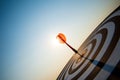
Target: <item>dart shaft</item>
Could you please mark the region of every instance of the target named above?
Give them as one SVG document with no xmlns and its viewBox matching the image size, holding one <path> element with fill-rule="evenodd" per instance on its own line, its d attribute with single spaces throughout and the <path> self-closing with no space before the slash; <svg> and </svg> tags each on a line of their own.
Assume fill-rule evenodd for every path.
<svg viewBox="0 0 120 80">
<path fill-rule="evenodd" d="M 65 42 L 66 45 L 76 53 L 77 53 L 79 52 L 67 43 Z"/>
<path fill-rule="evenodd" d="M 88 58 L 83 56 L 84 55 L 79 54 L 78 51 L 71 46 L 66 42 L 64 43 L 77 54 L 83 58 L 87 60 L 91 60 L 90 61 L 92 60 Z"/>
</svg>

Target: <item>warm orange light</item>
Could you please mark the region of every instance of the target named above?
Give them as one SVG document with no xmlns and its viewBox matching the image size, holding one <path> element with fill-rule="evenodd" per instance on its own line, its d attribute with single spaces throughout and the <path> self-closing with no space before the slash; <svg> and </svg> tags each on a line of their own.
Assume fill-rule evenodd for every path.
<svg viewBox="0 0 120 80">
<path fill-rule="evenodd" d="M 64 34 L 63 33 L 59 33 L 56 38 L 57 38 L 57 39 L 61 44 L 66 43 L 66 38 Z"/>
</svg>

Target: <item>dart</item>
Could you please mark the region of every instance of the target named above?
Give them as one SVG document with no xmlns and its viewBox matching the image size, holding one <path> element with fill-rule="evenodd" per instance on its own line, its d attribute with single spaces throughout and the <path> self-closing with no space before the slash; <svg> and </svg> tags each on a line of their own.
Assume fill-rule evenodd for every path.
<svg viewBox="0 0 120 80">
<path fill-rule="evenodd" d="M 73 52 L 77 53 L 79 52 L 66 42 L 66 38 L 64 34 L 63 33 L 59 33 L 56 38 L 57 38 L 57 39 L 61 44 L 65 44 L 64 43 L 71 49 L 73 50 L 71 51 L 75 51 Z"/>
<path fill-rule="evenodd" d="M 78 53 L 78 51 L 71 46 L 71 45 L 66 42 L 67 41 L 66 37 L 63 33 L 59 33 L 56 37 L 56 39 L 60 42 L 58 43 L 65 44 L 74 52 L 74 53 L 79 55 L 83 58 L 90 60 L 91 59 L 89 59 Z"/>
</svg>

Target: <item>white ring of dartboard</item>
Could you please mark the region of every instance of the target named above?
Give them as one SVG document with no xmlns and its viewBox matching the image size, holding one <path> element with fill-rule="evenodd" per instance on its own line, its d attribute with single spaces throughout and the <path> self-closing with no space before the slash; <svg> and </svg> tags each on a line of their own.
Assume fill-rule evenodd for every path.
<svg viewBox="0 0 120 80">
<path fill-rule="evenodd" d="M 92 33 L 85 41 L 79 49 L 78 52 L 88 58 L 94 61 L 90 61 L 80 57 L 79 55 L 75 54 L 68 63 L 63 70 L 59 76 L 58 79 L 63 80 L 74 80 L 81 79 L 79 80 L 87 79 L 94 80 L 92 79 L 97 79 L 98 76 L 99 78 L 104 71 L 105 78 L 103 75 L 103 77 L 104 79 L 109 77 L 110 73 L 113 71 L 114 67 L 109 68 L 111 69 L 106 69 L 107 71 L 103 70 L 110 65 L 105 65 L 108 64 L 116 66 L 117 64 L 120 60 L 120 58 L 113 60 L 112 61 L 113 57 L 118 57 L 119 54 L 117 53 L 112 54 L 115 48 L 119 43 L 120 46 L 120 40 L 119 42 L 120 34 L 120 10 L 119 10 L 115 12 L 103 21 Z M 100 79 L 102 80 L 102 78 Z"/>
</svg>

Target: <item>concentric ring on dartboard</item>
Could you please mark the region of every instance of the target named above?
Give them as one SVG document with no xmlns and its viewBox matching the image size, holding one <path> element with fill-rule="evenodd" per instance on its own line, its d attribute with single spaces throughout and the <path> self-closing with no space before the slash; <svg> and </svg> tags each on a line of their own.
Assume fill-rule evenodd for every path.
<svg viewBox="0 0 120 80">
<path fill-rule="evenodd" d="M 97 35 L 93 36 L 93 40 L 90 40 L 90 42 L 88 42 L 86 46 L 92 44 L 93 45 L 90 51 L 90 53 L 87 55 L 87 57 L 90 56 L 92 54 L 93 56 L 95 52 L 98 51 L 99 45 L 101 45 L 102 42 L 104 43 L 104 41 L 103 41 L 104 39 L 103 40 L 101 34 L 99 33 Z M 86 66 L 89 61 L 88 60 L 87 61 L 84 59 L 84 61 L 82 62 L 82 64 L 78 66 L 77 68 L 73 69 L 71 68 L 72 66 L 71 65 L 69 70 L 68 73 L 66 73 L 66 74 L 70 73 L 70 70 L 71 70 L 71 75 L 75 75 L 78 74 L 79 72 L 83 71 L 85 65 Z M 101 31 L 104 33 L 106 30 Z M 104 35 L 105 36 L 105 35 Z M 85 45 L 84 46 L 85 46 Z M 86 47 L 85 47 L 86 48 Z M 70 75 L 70 74 L 69 75 Z M 73 76 L 72 77 L 73 77 Z"/>
<path fill-rule="evenodd" d="M 111 56 L 112 52 L 114 49 L 120 37 L 120 22 L 119 22 L 120 20 L 120 10 L 115 12 L 114 10 L 115 13 L 106 18 L 90 35 L 85 41 L 82 45 L 83 49 L 82 47 L 83 50 L 86 46 L 86 42 L 89 43 L 90 45 L 89 41 L 90 43 L 90 40 L 94 40 L 93 37 L 98 34 L 102 32 L 103 33 L 105 32 L 106 34 L 108 30 L 108 34 L 106 35 L 103 34 L 102 36 L 105 36 L 109 38 L 108 35 L 111 35 L 111 39 L 108 41 L 106 39 L 102 38 L 102 40 L 98 48 L 97 48 L 98 50 L 94 53 L 93 57 L 92 55 L 91 57 L 92 53 L 88 56 L 89 58 L 92 57 L 91 59 L 93 59 L 101 61 L 105 63 L 106 63 L 110 56 Z M 75 67 L 76 68 L 77 68 L 76 66 L 74 67 L 70 65 L 76 65 L 74 64 L 75 62 L 78 66 L 79 63 L 83 63 L 81 61 L 77 63 L 76 63 L 78 59 L 73 58 L 76 56 L 74 56 L 71 58 L 72 60 L 73 61 L 69 60 L 72 62 L 67 63 L 69 64 L 64 67 L 67 67 L 65 71 L 62 72 L 64 73 L 59 76 L 62 76 L 57 79 L 63 80 L 70 79 L 74 80 L 79 79 L 84 76 L 83 75 L 86 77 L 81 79 L 90 79 L 92 79 L 93 80 L 100 71 L 101 69 L 104 65 L 103 63 L 102 65 L 98 62 L 93 68 L 92 66 L 91 72 L 87 71 L 88 69 L 90 70 L 89 68 L 91 68 L 91 65 L 94 65 L 90 63 L 92 62 L 88 62 L 87 65 L 84 65 L 85 63 L 79 67 L 79 69 L 74 72 L 70 74 L 68 73 L 69 71 L 67 70 L 70 70 L 70 67 L 73 71 Z M 80 73 L 77 74 L 73 74 L 77 71 Z M 79 72 L 80 69 L 85 69 L 83 70 Z M 108 24 L 108 26 L 107 27 L 104 25 Z M 98 66 L 101 66 L 101 68 L 98 68 Z M 107 50 L 102 50 L 104 48 Z M 112 32 L 109 30 L 113 30 Z M 87 73 L 89 74 L 84 74 L 86 73 Z M 118 15 L 119 15 L 119 16 L 115 16 Z M 101 56 L 100 58 L 98 57 Z M 85 68 L 80 68 L 83 67 Z M 113 29 L 110 29 L 111 28 Z"/>
<path fill-rule="evenodd" d="M 85 59 L 80 56 L 80 55 L 76 54 L 77 55 L 79 55 L 74 59 L 76 59 L 73 65 L 72 64 L 72 68 L 75 68 L 81 64 L 80 61 L 83 62 Z M 87 48 L 80 52 L 83 53 L 81 55 L 87 57 L 85 56 L 89 54 L 92 47 L 91 46 L 93 45 L 89 45 L 88 48 Z"/>
<path fill-rule="evenodd" d="M 80 62 L 82 63 L 77 63 L 76 65 L 77 60 L 72 64 L 69 70 L 69 74 L 72 74 L 73 73 L 80 68 L 80 66 L 84 63 L 86 59 L 82 58 L 84 60 Z M 86 57 L 88 57 L 93 50 L 96 44 L 96 40 L 94 39 L 95 40 L 91 41 L 90 47 L 90 51 L 88 48 L 88 53 Z M 81 58 L 80 55 L 78 59 Z M 77 67 L 72 67 L 75 65 Z M 92 44 L 93 44 L 93 45 L 92 46 Z M 88 47 L 89 49 L 89 46 Z M 85 47 L 85 49 L 86 49 L 86 48 Z"/>
<path fill-rule="evenodd" d="M 120 26 L 120 23 L 118 21 L 120 21 L 120 16 L 117 16 L 107 21 L 113 21 L 115 23 L 115 26 L 114 27 L 116 27 L 114 31 L 115 31 L 113 37 L 108 47 L 106 48 L 107 50 L 106 51 L 105 54 L 102 56 L 102 58 L 100 59 L 100 62 L 97 64 L 97 66 L 94 68 L 94 70 L 90 73 L 91 75 L 90 75 L 86 79 L 89 79 L 91 77 L 91 79 L 94 79 L 94 77 L 98 74 L 99 71 L 101 70 L 101 69 L 104 66 L 104 64 L 101 65 L 101 63 L 100 62 L 106 63 L 112 53 L 112 52 L 113 51 L 120 37 L 120 27 L 119 26 Z M 101 68 L 97 68 L 97 66 L 100 66 Z M 96 71 L 96 72 L 95 71 Z M 92 77 L 91 77 L 92 76 Z"/>
<path fill-rule="evenodd" d="M 94 59 L 95 59 L 102 47 L 106 39 L 106 37 L 105 37 L 107 34 L 107 29 L 104 28 L 102 29 L 96 33 L 101 33 L 103 37 L 100 45 L 102 46 L 99 46 L 98 50 L 95 51 L 97 51 L 93 57 L 91 58 Z M 90 65 L 91 63 L 90 62 L 87 64 L 88 65 L 84 67 L 80 73 L 76 75 L 73 79 L 78 79 L 86 70 Z M 71 74 L 73 74 L 72 72 Z M 105 24 L 104 23 L 104 25 L 105 25 Z M 105 34 L 106 34 L 106 35 L 105 36 Z M 79 68 L 80 68 L 80 67 L 79 66 Z M 97 73 L 96 72 L 96 74 L 97 74 Z"/>
<path fill-rule="evenodd" d="M 92 47 L 95 48 L 90 50 L 94 50 L 90 53 L 94 53 L 96 50 L 98 46 L 99 44 L 100 46 L 101 39 L 101 37 L 102 39 L 101 34 L 97 34 L 99 35 L 92 36 L 95 38 L 88 43 L 90 45 L 89 43 L 93 43 L 95 46 L 96 42 L 96 40 L 98 45 L 96 47 Z M 80 72 L 80 68 L 82 70 L 81 68 L 84 68 L 83 65 L 81 66 L 83 67 L 79 68 L 79 70 Z M 66 75 L 69 75 L 69 73 L 66 73 Z M 84 63 L 82 60 L 82 64 Z M 75 74 L 76 74 L 76 73 L 72 73 Z M 88 53 L 88 55 L 89 55 L 89 54 Z M 85 59 L 84 60 L 85 62 Z M 86 64 L 87 64 L 87 63 L 86 62 Z M 78 74 L 79 73 L 77 73 L 77 74 Z"/>
<path fill-rule="evenodd" d="M 108 23 L 105 23 L 101 26 L 107 25 L 105 24 L 110 24 L 109 27 L 111 27 L 106 30 L 110 30 L 108 32 L 109 36 L 112 36 L 112 32 L 114 32 L 113 37 L 111 37 L 111 41 L 110 39 L 108 44 L 108 41 L 105 42 L 104 47 L 101 47 L 106 49 L 108 50 L 104 50 L 106 51 L 100 53 L 100 52 L 96 53 L 95 54 L 92 58 L 93 59 L 95 59 L 98 55 L 98 53 L 100 54 L 104 53 L 106 53 L 102 55 L 104 56 L 99 60 L 97 61 L 100 61 L 106 63 L 106 62 L 110 56 L 112 52 L 113 51 L 115 46 L 116 46 L 117 42 L 118 39 L 119 41 L 119 36 L 117 35 L 120 35 L 119 31 L 120 32 L 119 30 L 120 30 L 119 28 L 118 30 L 119 27 L 116 27 L 115 30 L 110 28 L 114 28 L 116 26 L 114 26 L 109 22 L 112 21 L 117 24 L 114 25 L 118 26 L 119 25 L 120 26 L 120 25 L 117 21 L 116 23 L 116 20 L 120 20 L 120 17 L 115 17 L 113 18 L 109 20 L 108 19 Z M 88 74 L 91 74 L 89 75 L 88 76 L 88 77 L 85 79 L 94 79 L 94 78 L 104 65 L 101 65 L 100 62 L 99 62 L 95 68 L 94 69 L 93 71 L 91 68 L 92 72 Z M 91 65 L 90 61 L 87 65 L 88 66 L 85 66 L 83 70 L 72 79 L 78 79 L 84 72 L 88 73 L 88 71 L 85 70 L 89 69 L 87 68 Z M 101 68 L 96 67 L 99 66 L 100 64 Z M 109 44 L 108 45 L 108 46 L 105 45 Z M 114 30 L 114 31 L 110 31 L 113 30 Z M 85 74 L 86 76 L 88 75 Z M 110 26 L 111 25 L 113 26 Z"/>
<path fill-rule="evenodd" d="M 89 56 L 91 53 L 94 54 L 98 48 L 100 44 L 102 39 L 101 38 L 102 38 L 101 34 L 98 33 L 98 35 L 93 36 L 94 37 L 93 40 L 90 40 L 90 42 L 87 43 L 89 46 L 90 44 L 94 44 L 95 47 L 96 43 L 97 43 L 97 46 L 96 47 L 91 48 L 92 52 L 89 53 L 88 55 Z M 85 64 L 86 60 L 84 59 L 84 61 L 82 62 L 82 65 L 78 67 L 79 70 L 76 69 L 78 72 L 77 73 L 76 72 L 74 72 L 70 75 L 68 72 L 66 72 L 65 80 L 66 79 L 67 75 L 72 76 L 73 77 L 73 75 L 75 75 L 78 74 L 84 68 L 84 66 L 86 66 L 87 63 Z M 83 65 L 85 65 L 83 66 Z M 69 71 L 69 69 L 68 70 Z M 104 30 L 103 30 L 104 31 Z M 101 36 L 101 37 L 100 36 Z M 97 42 L 96 41 L 97 41 Z M 84 45 L 85 46 L 85 45 Z M 89 62 L 89 61 L 88 61 Z M 74 62 L 73 62 L 74 63 Z M 70 67 L 71 67 L 71 66 Z M 81 70 L 80 69 L 81 69 Z"/>
<path fill-rule="evenodd" d="M 75 57 L 73 57 L 67 66 L 66 71 L 65 69 L 64 74 L 68 71 L 69 67 L 69 65 L 70 67 L 75 60 Z M 65 79 L 66 77 L 66 75 L 62 75 L 63 77 L 61 78 Z"/>
<path fill-rule="evenodd" d="M 83 51 L 87 49 L 88 50 L 88 53 L 85 54 L 86 56 L 83 57 L 88 57 L 91 53 L 94 53 L 98 46 L 95 46 L 96 44 L 97 43 L 99 45 L 101 40 L 101 34 L 99 34 L 95 36 L 94 39 L 92 41 L 88 42 L 88 44 L 87 44 L 89 46 L 86 47 L 81 49 L 83 49 Z M 83 61 L 81 61 L 81 63 L 78 64 L 76 64 L 76 62 L 74 62 L 74 64 L 72 64 L 72 68 L 71 68 L 72 73 L 75 72 L 77 70 L 77 68 L 79 68 L 86 61 L 86 58 L 82 58 L 83 59 Z M 96 40 L 96 37 L 98 37 L 97 40 Z M 80 49 L 80 51 L 82 52 L 82 50 Z M 87 59 L 87 60 L 90 60 L 90 59 Z M 76 67 L 73 67 L 75 65 Z M 69 73 L 71 73 L 70 71 Z M 89 44 L 89 43 L 91 43 Z M 96 41 L 97 41 L 97 42 Z M 86 54 L 87 54 L 87 55 Z M 81 57 L 80 57 L 81 58 Z"/>
<path fill-rule="evenodd" d="M 71 65 L 71 63 L 73 63 L 74 58 L 73 60 L 74 56 L 72 56 L 72 57 L 65 66 L 64 69 L 63 69 L 58 78 L 58 80 L 60 76 L 60 78 L 64 77 L 63 73 L 64 75 L 65 73 L 68 69 L 69 65 Z"/>
<path fill-rule="evenodd" d="M 98 61 L 100 60 L 101 56 L 103 56 L 105 51 L 103 51 L 103 48 L 105 50 L 108 46 L 105 47 L 106 44 L 107 43 L 109 44 L 110 41 L 111 41 L 112 37 L 111 37 L 111 39 L 109 39 L 110 41 L 108 41 L 108 39 L 109 37 L 108 37 L 110 35 L 109 33 L 111 30 L 103 27 L 102 29 L 100 29 L 100 31 L 98 31 L 98 34 L 100 32 L 101 33 L 101 31 L 107 30 L 107 32 L 108 34 L 106 35 L 106 39 L 103 37 L 104 41 L 103 41 L 104 43 L 102 43 L 102 46 L 99 46 L 98 50 L 94 54 L 92 57 L 93 62 L 94 60 L 97 60 Z M 84 66 L 83 70 L 79 73 L 79 76 L 81 76 L 82 79 L 84 79 L 85 77 L 83 78 L 83 75 L 85 74 L 85 76 L 89 75 L 89 72 L 92 71 L 93 68 L 97 65 L 97 63 L 94 64 L 94 65 L 91 64 L 91 62 L 88 62 L 88 64 L 86 66 Z M 104 26 L 107 26 L 109 23 L 106 23 Z M 114 29 L 113 29 L 112 34 L 114 34 Z M 100 55 L 99 58 L 97 58 L 99 54 Z M 105 35 L 103 34 L 102 36 Z M 76 77 L 74 79 L 76 79 Z M 111 35 L 111 36 L 113 36 Z M 103 52 L 101 53 L 101 52 Z M 91 65 L 93 65 L 91 66 Z M 97 73 L 96 73 L 97 74 Z M 78 77 L 78 76 L 77 76 Z"/>
<path fill-rule="evenodd" d="M 96 44 L 96 41 L 101 42 L 99 40 L 101 40 L 100 38 L 97 38 L 98 40 L 95 39 L 92 40 L 88 43 L 89 44 L 89 43 L 94 43 L 94 45 Z M 99 36 L 100 37 L 101 34 L 98 33 Z M 93 47 L 94 49 L 91 49 L 91 50 L 95 50 L 95 48 Z M 88 57 L 90 54 L 88 54 Z M 83 64 L 85 60 L 82 63 Z M 95 36 L 97 36 L 96 34 Z M 78 68 L 80 68 L 79 66 Z M 94 51 L 93 51 L 94 54 Z M 103 31 L 104 32 L 104 30 Z M 100 43 L 98 45 L 99 45 Z M 94 36 L 93 36 L 94 37 Z M 96 38 L 96 37 L 95 37 Z M 85 45 L 84 45 L 85 46 Z"/>
</svg>

